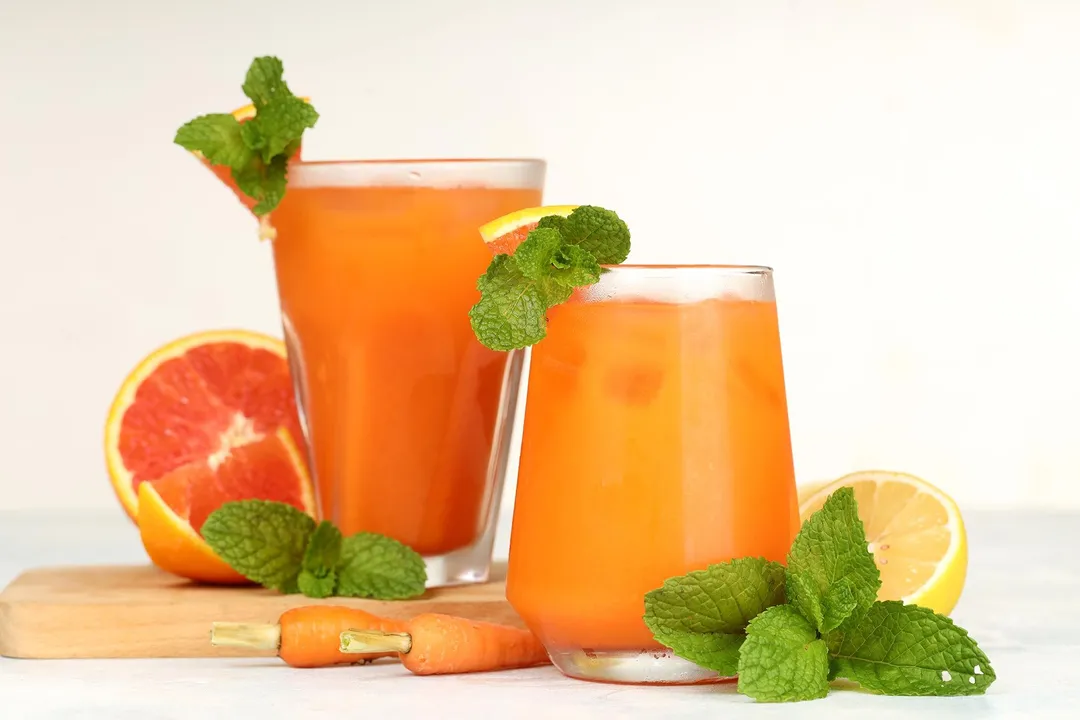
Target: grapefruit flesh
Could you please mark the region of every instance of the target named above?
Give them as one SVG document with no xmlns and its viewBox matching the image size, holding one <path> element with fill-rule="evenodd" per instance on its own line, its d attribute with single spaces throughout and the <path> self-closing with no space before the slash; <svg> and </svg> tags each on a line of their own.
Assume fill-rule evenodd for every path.
<svg viewBox="0 0 1080 720">
<path fill-rule="evenodd" d="M 133 519 L 138 517 L 137 487 L 144 482 L 175 482 L 174 473 L 190 480 L 196 523 L 204 507 L 243 495 L 287 502 L 307 511 L 311 509 L 311 489 L 307 474 L 258 454 L 253 444 L 284 429 L 293 443 L 299 444 L 302 437 L 283 343 L 275 338 L 244 331 L 220 331 L 192 335 L 175 341 L 150 354 L 128 376 L 115 399 L 107 420 L 105 445 L 108 471 L 119 500 Z"/>
</svg>

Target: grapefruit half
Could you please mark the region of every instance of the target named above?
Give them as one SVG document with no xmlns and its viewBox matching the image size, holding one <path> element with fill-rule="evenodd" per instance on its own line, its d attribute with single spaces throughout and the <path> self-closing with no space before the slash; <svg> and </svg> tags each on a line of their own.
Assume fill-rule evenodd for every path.
<svg viewBox="0 0 1080 720">
<path fill-rule="evenodd" d="M 566 217 L 578 206 L 574 205 L 557 205 L 522 209 L 508 214 L 487 223 L 479 228 L 482 238 L 493 255 L 504 254 L 512 254 L 543 217 L 551 215 Z"/>
<path fill-rule="evenodd" d="M 199 532 L 208 515 L 227 501 L 261 499 L 287 503 L 315 517 L 316 512 L 312 484 L 301 442 L 302 437 L 284 345 L 274 338 L 240 329 L 199 333 L 180 338 L 151 353 L 127 376 L 111 406 L 105 428 L 106 463 L 113 489 L 129 516 L 138 523 L 143 544 L 152 561 L 164 570 L 203 582 L 235 583 L 246 582 L 212 551 Z"/>
</svg>

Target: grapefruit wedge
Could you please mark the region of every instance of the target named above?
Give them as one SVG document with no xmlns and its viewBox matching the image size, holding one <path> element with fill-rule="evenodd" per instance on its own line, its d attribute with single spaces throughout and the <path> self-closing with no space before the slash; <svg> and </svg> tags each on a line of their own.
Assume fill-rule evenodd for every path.
<svg viewBox="0 0 1080 720">
<path fill-rule="evenodd" d="M 233 179 L 230 167 L 211 165 L 199 151 L 190 152 L 223 183 L 230 189 L 241 203 L 250 211 L 254 208 L 256 201 L 241 191 Z M 254 105 L 250 104 L 230 112 L 241 124 L 254 117 L 256 113 Z M 301 159 L 301 149 L 299 148 L 290 161 L 295 161 Z M 310 102 L 309 98 L 303 97 L 304 102 Z"/>
<path fill-rule="evenodd" d="M 566 217 L 578 206 L 574 205 L 558 205 L 522 209 L 493 220 L 480 227 L 479 231 L 485 243 L 493 255 L 504 254 L 512 254 L 518 246 L 524 241 L 531 230 L 535 229 L 541 218 L 551 215 Z"/>
<path fill-rule="evenodd" d="M 114 491 L 127 513 L 137 522 L 148 553 L 157 566 L 183 576 L 208 582 L 242 582 L 213 552 L 198 533 L 207 516 L 224 502 L 254 498 L 288 503 L 315 516 L 314 493 L 301 442 L 302 436 L 283 342 L 271 337 L 242 330 L 202 332 L 179 339 L 152 352 L 130 373 L 117 394 L 108 415 L 105 432 L 106 463 Z"/>
</svg>

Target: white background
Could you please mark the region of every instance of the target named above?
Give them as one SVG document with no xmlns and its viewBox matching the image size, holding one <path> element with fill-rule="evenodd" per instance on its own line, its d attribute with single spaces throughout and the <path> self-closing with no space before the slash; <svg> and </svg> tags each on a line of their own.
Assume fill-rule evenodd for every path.
<svg viewBox="0 0 1080 720">
<path fill-rule="evenodd" d="M 233 325 L 279 334 L 270 248 L 255 241 L 254 221 L 218 183 L 170 140 L 177 125 L 197 114 L 243 105 L 239 84 L 253 55 L 279 54 L 293 90 L 312 96 L 323 118 L 305 141 L 306 158 L 535 155 L 549 159 L 548 203 L 594 203 L 617 209 L 634 231 L 633 261 L 752 262 L 775 266 L 798 476 L 802 482 L 873 466 L 921 473 L 967 506 L 1080 506 L 1080 291 L 1076 264 L 1080 219 L 1080 4 L 1068 0 L 744 1 L 678 0 L 346 0 L 306 2 L 0 0 L 0 343 L 0 508 L 115 507 L 103 466 L 101 439 L 106 408 L 128 369 L 153 347 L 190 331 Z"/>
</svg>

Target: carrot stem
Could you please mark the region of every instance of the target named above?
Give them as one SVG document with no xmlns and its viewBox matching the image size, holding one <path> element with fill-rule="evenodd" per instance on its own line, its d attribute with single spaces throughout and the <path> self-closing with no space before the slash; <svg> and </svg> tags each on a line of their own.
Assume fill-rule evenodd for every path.
<svg viewBox="0 0 1080 720">
<path fill-rule="evenodd" d="M 384 632 L 373 630 L 361 630 L 351 629 L 340 633 L 340 651 L 347 654 L 359 654 L 395 652 L 404 654 L 410 652 L 412 645 L 412 637 L 407 633 L 400 633 Z"/>
<path fill-rule="evenodd" d="M 281 642 L 281 626 L 276 624 L 248 623 L 214 622 L 211 628 L 211 644 L 216 647 L 231 647 L 262 650 L 278 650 Z"/>
</svg>

